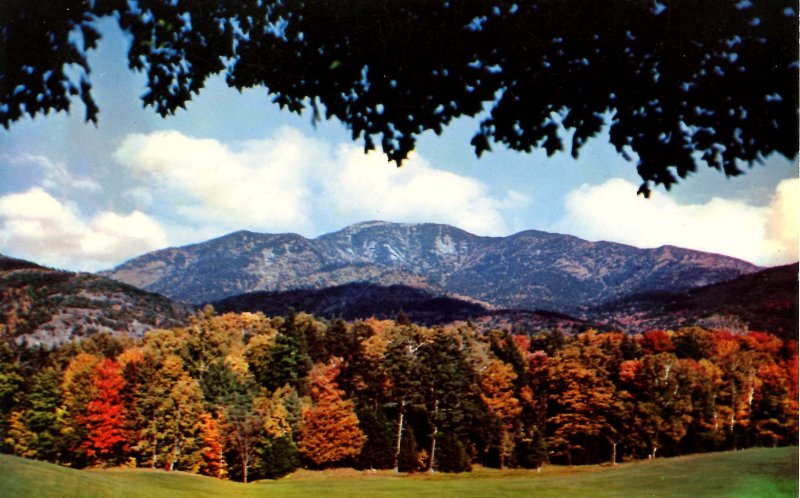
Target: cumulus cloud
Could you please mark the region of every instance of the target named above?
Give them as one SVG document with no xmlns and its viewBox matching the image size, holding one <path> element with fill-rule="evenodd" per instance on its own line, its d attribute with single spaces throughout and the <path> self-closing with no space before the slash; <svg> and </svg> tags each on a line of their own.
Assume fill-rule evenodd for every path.
<svg viewBox="0 0 800 498">
<path fill-rule="evenodd" d="M 305 178 L 318 146 L 296 132 L 284 128 L 276 138 L 246 142 L 235 148 L 215 140 L 193 138 L 176 131 L 129 135 L 115 154 L 115 158 L 146 183 L 160 185 L 159 192 L 152 196 L 162 203 L 171 203 L 178 214 L 197 225 L 214 225 L 223 229 L 292 230 L 307 230 L 311 224 L 307 207 L 310 200 Z M 140 199 L 146 195 L 139 187 L 131 192 Z"/>
<path fill-rule="evenodd" d="M 511 191 L 499 198 L 491 195 L 486 186 L 476 180 L 432 167 L 421 157 L 413 155 L 401 169 L 388 164 L 384 156 L 376 153 L 365 155 L 361 148 L 346 143 L 332 148 L 328 143 L 308 137 L 291 128 L 283 128 L 272 137 L 235 144 L 228 144 L 216 140 L 194 138 L 175 131 L 129 135 L 115 154 L 115 158 L 146 185 L 155 185 L 162 190 L 150 196 L 168 205 L 187 222 L 199 228 L 213 225 L 222 231 L 244 228 L 261 231 L 293 231 L 311 235 L 369 219 L 407 222 L 430 221 L 449 223 L 482 234 L 499 234 L 509 231 L 502 212 L 530 202 L 525 196 Z M 129 194 L 138 198 L 147 197 L 140 186 Z"/>
<path fill-rule="evenodd" d="M 531 201 L 521 194 L 511 191 L 502 198 L 496 198 L 490 195 L 486 186 L 477 180 L 432 167 L 426 160 L 414 154 L 399 168 L 387 164 L 385 157 L 378 153 L 363 154 L 362 150 L 350 145 L 340 145 L 335 156 L 336 168 L 331 182 L 327 184 L 325 195 L 327 204 L 349 222 L 371 219 L 382 219 L 401 222 L 417 222 L 422 221 L 448 223 L 478 234 L 491 235 L 507 234 L 509 228 L 505 220 L 503 211 L 526 204 Z"/>
<path fill-rule="evenodd" d="M 609 240 L 644 247 L 655 247 L 667 244 L 733 256 L 762 265 L 771 265 L 791 262 L 798 260 L 798 190 L 800 183 L 797 179 L 784 180 L 778 186 L 769 206 L 756 206 L 737 200 L 714 198 L 703 204 L 682 204 L 656 190 L 648 200 L 634 194 L 637 186 L 623 179 L 611 179 L 599 185 L 583 185 L 568 194 L 565 201 L 565 216 L 553 229 L 593 240 Z"/>
<path fill-rule="evenodd" d="M 167 242 L 167 236 L 159 223 L 142 212 L 136 211 L 123 215 L 104 210 L 87 219 L 81 217 L 75 205 L 60 201 L 40 187 L 35 187 L 25 192 L 10 194 L 0 197 L 0 247 L 3 252 L 52 266 L 80 270 L 95 270 L 108 267 L 130 257 L 165 246 Z"/>
</svg>

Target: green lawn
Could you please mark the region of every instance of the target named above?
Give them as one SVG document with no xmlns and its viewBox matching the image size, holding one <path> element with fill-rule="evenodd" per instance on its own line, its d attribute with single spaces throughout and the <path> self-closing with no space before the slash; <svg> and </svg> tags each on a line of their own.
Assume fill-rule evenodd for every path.
<svg viewBox="0 0 800 498">
<path fill-rule="evenodd" d="M 127 469 L 80 471 L 0 454 L 0 497 L 177 497 L 197 498 L 223 496 L 242 498 L 261 496 L 276 497 L 359 497 L 378 498 L 386 496 L 413 497 L 581 497 L 732 497 L 798 497 L 798 452 L 796 448 L 756 449 L 630 463 L 618 466 L 562 467 L 550 466 L 540 473 L 516 470 L 502 471 L 478 468 L 473 473 L 454 475 L 395 475 L 389 472 L 372 473 L 343 470 L 320 472 L 301 471 L 279 481 L 263 481 L 247 485 L 180 473 Z"/>
</svg>

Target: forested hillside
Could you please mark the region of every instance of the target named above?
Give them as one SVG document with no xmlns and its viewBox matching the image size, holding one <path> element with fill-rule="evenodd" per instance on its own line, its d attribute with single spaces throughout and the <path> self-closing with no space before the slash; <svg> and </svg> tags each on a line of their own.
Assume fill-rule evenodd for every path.
<svg viewBox="0 0 800 498">
<path fill-rule="evenodd" d="M 0 255 L 0 340 L 10 340 L 34 346 L 43 345 L 48 347 L 67 341 L 100 333 L 142 337 L 146 331 L 154 328 L 176 326 L 184 322 L 189 315 L 191 308 L 185 305 L 173 302 L 163 296 L 149 292 L 106 278 L 86 273 L 76 273 L 46 268 L 30 262 Z"/>
<path fill-rule="evenodd" d="M 271 318 L 251 313 L 216 315 L 209 307 L 181 327 L 151 331 L 141 338 L 100 334 L 47 351 L 0 346 L 0 417 L 4 452 L 73 466 L 124 465 L 178 470 L 243 481 L 283 475 L 300 466 L 318 468 L 348 466 L 416 471 L 465 471 L 477 462 L 486 466 L 536 468 L 544 463 L 587 464 L 747 447 L 797 444 L 797 343 L 763 333 L 736 334 L 728 331 L 693 328 L 637 334 L 586 332 L 570 337 L 554 331 L 527 336 L 498 331 L 480 333 L 470 325 L 431 328 L 394 320 L 325 321 L 303 313 Z"/>
</svg>

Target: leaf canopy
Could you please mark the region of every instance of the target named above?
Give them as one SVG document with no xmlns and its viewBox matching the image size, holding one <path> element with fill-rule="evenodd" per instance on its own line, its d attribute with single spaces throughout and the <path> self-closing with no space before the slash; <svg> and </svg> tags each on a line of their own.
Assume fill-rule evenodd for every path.
<svg viewBox="0 0 800 498">
<path fill-rule="evenodd" d="M 795 3 L 787 0 L 405 0 L 401 1 L 241 0 L 236 2 L 163 0 L 58 0 L 47 2 L 9 0 L 0 13 L 0 122 L 6 127 L 23 116 L 68 109 L 75 98 L 85 103 L 87 121 L 97 121 L 98 108 L 92 97 L 87 51 L 96 47 L 101 35 L 95 21 L 112 14 L 131 37 L 128 66 L 148 76 L 143 102 L 164 116 L 174 113 L 202 89 L 208 77 L 222 72 L 233 88 L 266 87 L 280 107 L 342 121 L 369 151 L 379 144 L 386 156 L 399 165 L 414 148 L 418 136 L 429 129 L 439 133 L 457 117 L 479 117 L 479 126 L 471 142 L 478 156 L 498 143 L 518 152 L 544 148 L 551 155 L 568 147 L 576 158 L 585 143 L 608 125 L 610 140 L 619 153 L 638 164 L 644 194 L 652 183 L 669 187 L 704 164 L 732 176 L 774 152 L 793 159 L 798 152 L 798 16 Z"/>
</svg>

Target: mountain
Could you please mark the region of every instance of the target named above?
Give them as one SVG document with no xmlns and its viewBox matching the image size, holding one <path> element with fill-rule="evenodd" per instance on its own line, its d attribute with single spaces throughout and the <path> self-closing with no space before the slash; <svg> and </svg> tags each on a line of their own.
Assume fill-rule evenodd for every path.
<svg viewBox="0 0 800 498">
<path fill-rule="evenodd" d="M 576 315 L 603 303 L 649 292 L 677 292 L 730 279 L 759 270 L 756 266 L 733 258 L 668 246 L 647 250 L 610 242 L 591 242 L 571 236 L 530 230 L 506 237 L 487 237 L 477 236 L 448 225 L 366 222 L 310 240 L 297 234 L 263 234 L 241 231 L 202 243 L 152 252 L 126 262 L 102 275 L 176 299 L 192 303 L 212 302 L 234 295 L 256 291 L 286 291 L 296 289 L 320 289 L 359 282 L 388 286 L 397 284 L 418 288 L 434 294 L 449 294 L 463 296 L 503 308 L 558 311 Z"/>
<path fill-rule="evenodd" d="M 107 278 L 85 273 L 74 273 L 46 268 L 33 263 L 0 255 L 0 339 L 24 342 L 30 345 L 51 345 L 100 332 L 129 335 L 139 337 L 152 328 L 176 326 L 185 321 L 190 311 L 188 306 L 172 302 L 168 298 Z"/>
<path fill-rule="evenodd" d="M 690 290 L 684 293 L 662 292 L 643 294 L 601 306 L 589 313 L 597 319 L 612 326 L 617 326 L 630 331 L 698 325 L 710 328 L 723 328 L 735 330 L 753 330 L 770 332 L 783 338 L 796 339 L 798 335 L 798 263 L 772 268 L 723 282 Z"/>
</svg>

